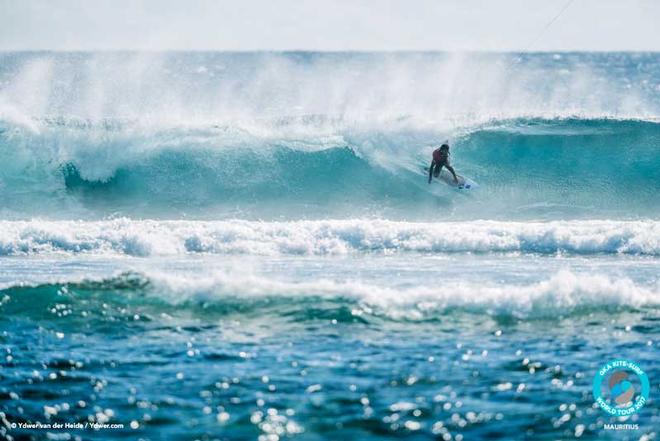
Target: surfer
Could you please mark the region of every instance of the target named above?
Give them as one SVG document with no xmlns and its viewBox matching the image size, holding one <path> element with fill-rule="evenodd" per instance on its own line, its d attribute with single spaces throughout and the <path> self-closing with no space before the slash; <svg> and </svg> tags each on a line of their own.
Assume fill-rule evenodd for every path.
<svg viewBox="0 0 660 441">
<path fill-rule="evenodd" d="M 431 165 L 429 168 L 429 178 L 428 182 L 431 183 L 433 177 L 439 178 L 440 173 L 443 166 L 449 170 L 453 176 L 455 182 L 458 183 L 458 179 L 456 174 L 452 166 L 450 165 L 449 160 L 450 153 L 449 152 L 449 146 L 447 142 L 446 142 L 441 145 L 441 147 L 433 151 L 433 157 Z"/>
</svg>

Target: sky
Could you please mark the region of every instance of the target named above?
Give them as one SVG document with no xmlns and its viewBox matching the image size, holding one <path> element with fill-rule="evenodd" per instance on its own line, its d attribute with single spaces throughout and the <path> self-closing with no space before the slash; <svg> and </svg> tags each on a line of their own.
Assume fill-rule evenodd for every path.
<svg viewBox="0 0 660 441">
<path fill-rule="evenodd" d="M 579 50 L 602 51 L 660 51 L 660 0 L 575 0 L 547 30 L 546 26 L 570 0 L 204 0 L 0 0 L 0 50 L 230 50 L 235 51 L 268 50 L 374 51 L 429 50 L 452 51 L 564 51 Z"/>
</svg>

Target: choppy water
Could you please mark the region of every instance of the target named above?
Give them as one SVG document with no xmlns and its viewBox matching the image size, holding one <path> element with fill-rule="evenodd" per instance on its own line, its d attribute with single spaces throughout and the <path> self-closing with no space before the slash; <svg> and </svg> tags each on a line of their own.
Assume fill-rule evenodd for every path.
<svg viewBox="0 0 660 441">
<path fill-rule="evenodd" d="M 660 241 L 660 57 L 656 54 L 602 54 L 460 55 L 430 54 L 5 53 L 0 55 L 0 349 L 0 435 L 17 439 L 282 439 L 565 439 L 569 438 L 654 439 L 659 425 Z M 592 380 L 601 365 L 614 358 L 632 359 L 645 369 L 651 382 L 650 399 L 642 411 L 625 420 L 613 418 L 593 404 Z M 454 168 L 481 184 L 469 193 L 427 183 L 422 173 L 435 143 L 450 139 Z M 124 424 L 118 429 L 12 429 L 18 422 Z M 634 431 L 607 431 L 603 425 L 624 422 L 640 426 Z"/>
</svg>

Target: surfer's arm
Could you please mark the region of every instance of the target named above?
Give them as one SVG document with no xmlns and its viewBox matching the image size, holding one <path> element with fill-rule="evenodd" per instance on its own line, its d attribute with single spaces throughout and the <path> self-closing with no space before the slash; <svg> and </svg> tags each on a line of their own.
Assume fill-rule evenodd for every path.
<svg viewBox="0 0 660 441">
<path fill-rule="evenodd" d="M 428 181 L 430 184 L 432 180 L 432 176 L 434 165 L 435 165 L 435 161 L 432 161 L 430 166 L 429 169 L 429 176 Z"/>
</svg>

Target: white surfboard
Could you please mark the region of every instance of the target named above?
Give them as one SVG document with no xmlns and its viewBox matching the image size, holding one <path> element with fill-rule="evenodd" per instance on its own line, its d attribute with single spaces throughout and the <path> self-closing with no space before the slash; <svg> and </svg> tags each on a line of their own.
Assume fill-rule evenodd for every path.
<svg viewBox="0 0 660 441">
<path fill-rule="evenodd" d="M 433 182 L 443 183 L 450 186 L 460 190 L 471 190 L 480 186 L 477 183 L 470 179 L 459 174 L 457 174 L 458 182 L 454 181 L 452 174 L 447 170 L 443 168 L 438 178 L 433 177 Z M 426 177 L 428 178 L 428 168 L 424 168 L 424 172 Z"/>
</svg>

